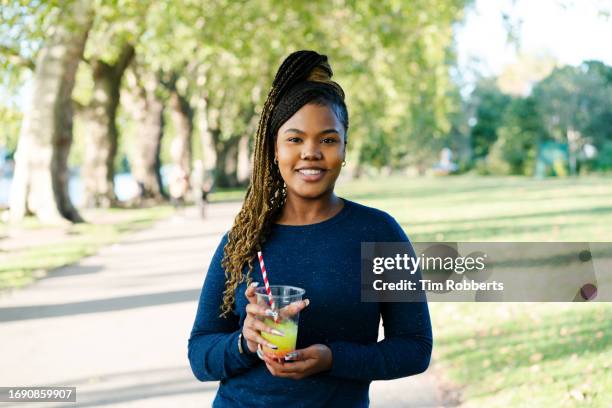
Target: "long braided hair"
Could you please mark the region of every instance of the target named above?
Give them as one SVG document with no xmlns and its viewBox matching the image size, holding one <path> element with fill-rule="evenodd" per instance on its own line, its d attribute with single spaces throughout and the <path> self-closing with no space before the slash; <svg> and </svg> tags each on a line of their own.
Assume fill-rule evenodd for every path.
<svg viewBox="0 0 612 408">
<path fill-rule="evenodd" d="M 256 252 L 260 250 L 271 230 L 273 224 L 280 214 L 287 195 L 286 188 L 279 169 L 274 163 L 274 150 L 278 128 L 306 102 L 330 105 L 347 131 L 348 127 L 348 116 L 342 88 L 331 80 L 333 73 L 326 56 L 312 51 L 298 51 L 289 55 L 280 66 L 273 81 L 271 89 L 264 104 L 255 139 L 252 175 L 242 207 L 228 235 L 228 241 L 224 248 L 224 256 L 222 262 L 226 279 L 221 314 L 222 318 L 232 311 L 236 288 L 245 280 L 250 284 Z M 243 272 L 245 265 L 249 265 L 245 275 Z"/>
</svg>

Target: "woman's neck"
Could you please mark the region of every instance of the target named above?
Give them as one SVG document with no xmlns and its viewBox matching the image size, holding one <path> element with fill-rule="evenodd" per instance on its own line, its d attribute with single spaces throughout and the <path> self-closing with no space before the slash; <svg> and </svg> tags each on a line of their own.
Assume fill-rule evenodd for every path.
<svg viewBox="0 0 612 408">
<path fill-rule="evenodd" d="M 287 198 L 280 215 L 276 223 L 287 225 L 305 225 L 312 224 L 324 221 L 334 216 L 339 213 L 344 205 L 344 202 L 332 192 L 332 193 L 323 197 L 315 199 L 307 199 L 290 195 Z"/>
</svg>

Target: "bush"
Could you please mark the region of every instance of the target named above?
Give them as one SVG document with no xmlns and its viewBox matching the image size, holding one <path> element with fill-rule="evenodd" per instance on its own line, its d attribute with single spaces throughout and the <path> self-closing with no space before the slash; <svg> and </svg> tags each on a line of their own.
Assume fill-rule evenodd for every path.
<svg viewBox="0 0 612 408">
<path fill-rule="evenodd" d="M 605 171 L 612 170 L 612 141 L 606 141 L 603 145 L 599 152 L 596 159 L 596 165 L 596 169 Z"/>
<path fill-rule="evenodd" d="M 512 166 L 510 165 L 506 156 L 506 144 L 504 139 L 500 138 L 492 145 L 490 149 L 490 153 L 487 157 L 487 166 L 489 174 L 496 175 L 508 175 L 512 173 Z"/>
</svg>

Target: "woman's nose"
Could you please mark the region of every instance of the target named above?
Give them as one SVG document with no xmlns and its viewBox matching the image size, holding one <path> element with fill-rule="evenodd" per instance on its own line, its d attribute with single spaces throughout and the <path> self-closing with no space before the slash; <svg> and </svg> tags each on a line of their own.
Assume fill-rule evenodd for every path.
<svg viewBox="0 0 612 408">
<path fill-rule="evenodd" d="M 306 160 L 319 160 L 322 158 L 322 154 L 319 146 L 318 143 L 305 143 L 304 146 L 303 150 L 301 152 L 301 159 Z"/>
</svg>

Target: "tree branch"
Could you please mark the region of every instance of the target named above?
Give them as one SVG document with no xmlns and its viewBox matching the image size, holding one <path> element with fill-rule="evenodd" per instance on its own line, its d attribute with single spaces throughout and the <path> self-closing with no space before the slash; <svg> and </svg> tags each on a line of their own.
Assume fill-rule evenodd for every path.
<svg viewBox="0 0 612 408">
<path fill-rule="evenodd" d="M 25 67 L 33 71 L 35 70 L 35 64 L 33 60 L 26 57 L 20 54 L 19 50 L 10 47 L 5 45 L 0 45 L 0 53 L 5 54 L 10 62 L 16 65 L 20 66 Z"/>
<path fill-rule="evenodd" d="M 119 77 L 123 75 L 123 73 L 127 67 L 133 59 L 135 54 L 135 49 L 133 45 L 127 42 L 123 47 L 117 61 L 114 65 L 114 74 Z"/>
</svg>

